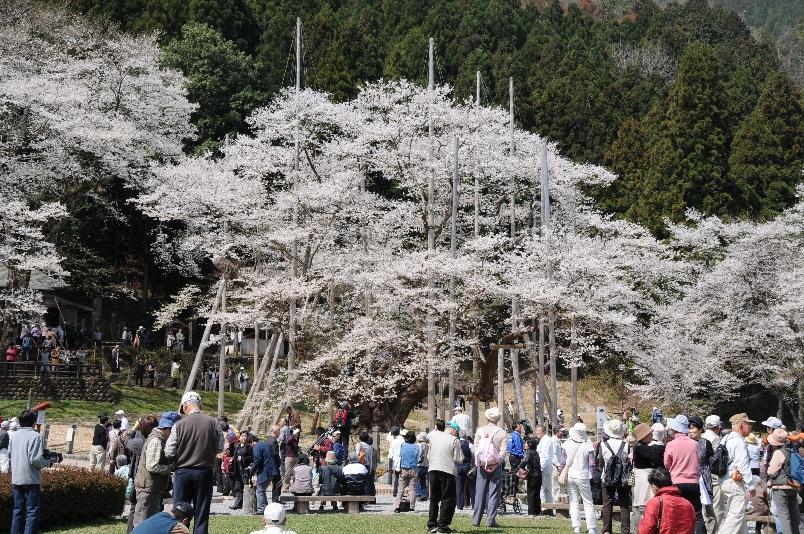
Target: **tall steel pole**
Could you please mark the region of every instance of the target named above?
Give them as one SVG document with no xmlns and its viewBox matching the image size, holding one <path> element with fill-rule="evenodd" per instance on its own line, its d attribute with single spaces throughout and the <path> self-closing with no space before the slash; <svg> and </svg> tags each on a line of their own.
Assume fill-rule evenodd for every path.
<svg viewBox="0 0 804 534">
<path fill-rule="evenodd" d="M 457 255 L 457 224 L 459 192 L 459 140 L 456 136 L 454 147 L 454 162 L 453 183 L 451 229 L 451 243 L 450 250 L 452 260 L 456 259 Z M 453 409 L 455 401 L 455 353 L 456 315 L 454 309 L 451 313 L 450 324 L 450 342 L 452 346 L 450 361 L 448 390 L 449 392 L 449 407 L 450 411 Z M 450 298 L 453 304 L 455 303 L 456 280 L 453 273 L 450 278 Z"/>
</svg>

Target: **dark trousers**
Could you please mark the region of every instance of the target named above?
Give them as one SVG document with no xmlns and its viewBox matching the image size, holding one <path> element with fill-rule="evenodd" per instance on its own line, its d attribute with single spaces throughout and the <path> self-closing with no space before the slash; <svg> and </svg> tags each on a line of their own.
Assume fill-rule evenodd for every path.
<svg viewBox="0 0 804 534">
<path fill-rule="evenodd" d="M 40 512 L 40 485 L 13 485 L 13 497 L 14 505 L 11 524 L 11 534 L 36 534 L 39 532 Z"/>
<path fill-rule="evenodd" d="M 139 373 L 135 373 L 135 385 L 139 386 L 143 386 L 144 384 L 144 374 Z"/>
<path fill-rule="evenodd" d="M 366 489 L 366 495 L 371 496 L 376 496 L 376 486 L 375 488 L 376 480 L 376 472 L 369 472 L 367 476 L 365 485 Z"/>
<path fill-rule="evenodd" d="M 282 492 L 282 476 L 278 474 L 271 479 L 272 489 L 272 502 L 277 503 L 279 502 L 279 498 Z"/>
<path fill-rule="evenodd" d="M 420 466 L 418 468 L 418 479 L 416 489 L 417 495 L 423 499 L 429 499 L 428 484 L 428 467 Z"/>
<path fill-rule="evenodd" d="M 691 503 L 695 510 L 696 515 L 695 534 L 706 534 L 706 530 L 705 523 L 703 518 L 699 484 L 684 483 L 682 484 L 673 484 L 679 489 L 680 495 Z"/>
<path fill-rule="evenodd" d="M 615 492 L 618 497 L 618 504 L 620 508 L 620 529 L 621 534 L 630 534 L 630 517 L 632 498 L 631 487 L 619 488 L 608 486 L 602 486 L 603 506 L 601 515 L 602 521 L 602 532 L 612 532 L 612 522 L 614 499 Z"/>
<path fill-rule="evenodd" d="M 214 477 L 211 469 L 201 469 L 177 468 L 174 474 L 173 502 L 183 501 L 191 503 L 195 510 L 194 527 L 193 534 L 208 534 L 209 515 L 213 489 Z"/>
<path fill-rule="evenodd" d="M 235 476 L 230 478 L 232 493 L 235 499 L 232 508 L 237 509 L 242 508 L 243 501 L 244 483 L 243 478 L 239 476 Z"/>
<path fill-rule="evenodd" d="M 430 471 L 428 475 L 429 477 L 430 495 L 429 516 L 427 524 L 428 529 L 436 528 L 440 529 L 444 529 L 450 526 L 456 507 L 456 484 L 454 475 L 440 471 Z"/>
<path fill-rule="evenodd" d="M 527 477 L 527 495 L 528 515 L 541 515 L 541 500 L 540 493 L 542 482 L 542 476 L 540 475 Z"/>
<path fill-rule="evenodd" d="M 467 474 L 471 467 L 471 464 L 460 464 L 456 466 L 457 470 L 456 482 L 457 502 L 457 509 L 463 509 L 465 504 L 465 489 L 468 488 L 469 494 L 469 504 L 472 508 L 474 505 L 475 493 L 475 481 L 468 479 Z"/>
</svg>

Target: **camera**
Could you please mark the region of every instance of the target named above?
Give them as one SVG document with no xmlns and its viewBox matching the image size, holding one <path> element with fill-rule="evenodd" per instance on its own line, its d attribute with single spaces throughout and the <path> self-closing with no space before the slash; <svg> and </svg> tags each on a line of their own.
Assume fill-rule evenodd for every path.
<svg viewBox="0 0 804 534">
<path fill-rule="evenodd" d="M 45 449 L 42 454 L 42 467 L 50 467 L 54 464 L 63 462 L 63 456 L 61 453 L 51 452 L 49 450 Z"/>
</svg>

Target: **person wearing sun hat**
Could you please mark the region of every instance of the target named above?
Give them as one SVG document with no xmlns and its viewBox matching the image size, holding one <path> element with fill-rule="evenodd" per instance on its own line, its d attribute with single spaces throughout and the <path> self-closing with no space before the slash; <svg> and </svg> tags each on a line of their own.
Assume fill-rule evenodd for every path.
<svg viewBox="0 0 804 534">
<path fill-rule="evenodd" d="M 732 430 L 721 442 L 728 452 L 728 465 L 726 474 L 718 477 L 726 508 L 724 518 L 719 528 L 719 532 L 728 533 L 747 533 L 746 514 L 746 504 L 749 496 L 753 497 L 755 493 L 756 479 L 751 472 L 747 446 L 744 438 L 751 433 L 751 424 L 756 422 L 748 417 L 746 413 L 740 413 L 732 416 L 729 420 L 732 425 Z"/>
<path fill-rule="evenodd" d="M 568 469 L 567 482 L 566 486 L 570 505 L 570 517 L 574 533 L 581 533 L 580 503 L 582 500 L 585 510 L 592 510 L 594 505 L 590 480 L 591 472 L 595 464 L 593 447 L 589 440 L 586 426 L 579 422 L 569 429 L 569 439 L 564 442 L 560 450 L 559 472 Z M 595 514 L 585 514 L 586 525 L 589 533 L 598 533 Z"/>
<path fill-rule="evenodd" d="M 798 533 L 801 520 L 797 499 L 798 491 L 789 484 L 791 460 L 791 453 L 787 431 L 782 428 L 777 428 L 768 437 L 768 443 L 775 447 L 768 471 L 768 478 L 772 489 L 773 501 L 776 506 L 776 517 L 781 526 L 784 533 Z"/>
<path fill-rule="evenodd" d="M 160 512 L 162 508 L 162 496 L 169 486 L 172 463 L 165 454 L 164 450 L 165 444 L 175 424 L 181 418 L 177 412 L 163 412 L 157 426 L 157 431 L 151 431 L 143 447 L 138 467 L 134 476 L 134 487 L 137 495 L 134 511 L 135 516 L 133 523 L 135 528 L 144 521 Z"/>
<path fill-rule="evenodd" d="M 659 467 L 664 467 L 663 457 L 664 451 L 664 446 L 656 447 L 649 445 L 653 440 L 654 429 L 650 426 L 642 423 L 635 427 L 633 435 L 635 442 L 632 455 L 633 459 L 633 469 L 635 481 L 632 492 L 633 524 L 638 526 L 646 505 L 653 495 L 648 477 L 652 469 Z"/>
<path fill-rule="evenodd" d="M 507 457 L 507 442 L 505 430 L 497 426 L 503 416 L 497 407 L 493 407 L 485 411 L 486 425 L 477 429 L 474 440 L 477 470 L 474 507 L 472 521 L 473 526 L 479 526 L 482 517 L 486 512 L 486 526 L 490 528 L 497 527 L 496 517 L 500 499 L 503 462 L 491 464 L 487 461 L 482 463 L 478 454 L 482 452 L 485 443 L 491 442 L 498 453 L 501 460 Z M 486 500 L 488 500 L 488 510 L 486 511 Z"/>
<path fill-rule="evenodd" d="M 685 498 L 693 505 L 696 515 L 696 534 L 706 534 L 706 529 L 702 513 L 701 493 L 699 480 L 701 475 L 698 443 L 689 437 L 689 420 L 685 415 L 680 414 L 675 417 L 667 419 L 667 427 L 672 439 L 666 445 L 664 457 L 665 467 L 670 471 L 673 483 L 679 490 L 681 496 Z"/>
<path fill-rule="evenodd" d="M 631 487 L 602 486 L 603 504 L 601 515 L 603 533 L 612 533 L 612 519 L 615 493 L 618 497 L 618 504 L 620 508 L 621 534 L 630 534 L 631 496 Z M 608 440 L 601 442 L 598 452 L 603 461 L 603 473 L 605 473 L 608 465 L 615 456 L 621 456 L 622 451 L 628 454 L 629 447 L 623 439 L 626 429 L 621 420 L 617 419 L 611 419 L 604 424 L 604 432 L 609 436 Z"/>
</svg>

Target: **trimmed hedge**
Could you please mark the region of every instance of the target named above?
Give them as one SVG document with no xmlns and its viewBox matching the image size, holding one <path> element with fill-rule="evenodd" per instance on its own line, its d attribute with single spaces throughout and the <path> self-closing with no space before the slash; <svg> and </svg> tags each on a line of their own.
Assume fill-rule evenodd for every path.
<svg viewBox="0 0 804 534">
<path fill-rule="evenodd" d="M 41 525 L 58 525 L 112 517 L 121 515 L 124 508 L 124 494 L 127 481 L 103 471 L 95 471 L 74 467 L 61 467 L 42 470 Z M 0 474 L 0 532 L 6 532 L 10 530 L 13 507 L 13 495 L 10 474 Z"/>
</svg>

